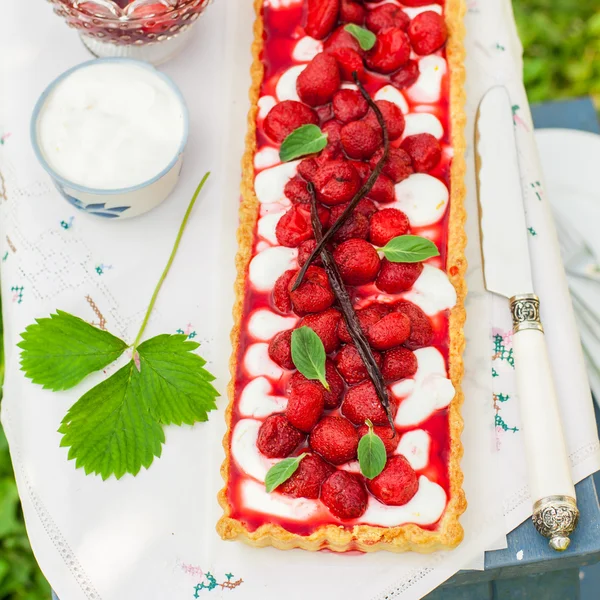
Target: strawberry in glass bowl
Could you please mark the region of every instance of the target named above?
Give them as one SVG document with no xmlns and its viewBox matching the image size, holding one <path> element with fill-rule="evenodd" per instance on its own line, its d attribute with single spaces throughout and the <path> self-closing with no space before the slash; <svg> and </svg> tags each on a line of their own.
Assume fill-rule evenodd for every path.
<svg viewBox="0 0 600 600">
<path fill-rule="evenodd" d="M 128 57 L 147 61 L 156 65 L 167 61 L 178 53 L 189 39 L 192 26 L 211 0 L 49 0 L 54 6 L 55 13 L 65 18 L 68 25 L 78 30 L 85 45 L 95 55 L 101 57 Z"/>
</svg>

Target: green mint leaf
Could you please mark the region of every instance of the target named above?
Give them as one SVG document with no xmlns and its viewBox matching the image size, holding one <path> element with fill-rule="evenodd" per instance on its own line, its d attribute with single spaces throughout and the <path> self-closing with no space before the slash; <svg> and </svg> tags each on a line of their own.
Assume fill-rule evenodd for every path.
<svg viewBox="0 0 600 600">
<path fill-rule="evenodd" d="M 310 124 L 300 126 L 296 129 L 285 138 L 280 148 L 279 155 L 282 162 L 287 162 L 305 155 L 313 154 L 323 150 L 327 144 L 327 134 L 323 133 L 317 125 Z"/>
<path fill-rule="evenodd" d="M 91 373 L 104 368 L 118 358 L 127 347 L 126 343 L 106 331 L 100 330 L 77 317 L 62 311 L 58 311 L 47 318 L 37 319 L 35 324 L 29 325 L 21 335 L 22 341 L 17 344 L 21 349 L 21 367 L 27 377 L 37 384 L 54 391 L 70 389 Z"/>
<path fill-rule="evenodd" d="M 361 49 L 366 51 L 372 49 L 376 41 L 376 37 L 374 33 L 369 30 L 352 23 L 345 25 L 344 29 L 354 37 L 359 43 Z"/>
<path fill-rule="evenodd" d="M 400 262 L 411 263 L 420 262 L 435 256 L 439 256 L 439 252 L 435 243 L 428 239 L 420 236 L 410 235 L 402 235 L 394 238 L 388 242 L 385 246 L 380 249 L 388 260 L 392 262 Z"/>
<path fill-rule="evenodd" d="M 137 349 L 140 361 L 140 372 L 141 390 L 151 415 L 162 424 L 191 424 L 208 419 L 208 412 L 216 409 L 215 398 L 220 396 L 211 383 L 215 378 L 203 368 L 207 362 L 193 352 L 199 346 L 197 342 L 186 341 L 186 335 L 173 335 L 163 334 L 152 338 L 142 343 Z"/>
<path fill-rule="evenodd" d="M 360 439 L 358 447 L 358 456 L 361 473 L 367 478 L 372 479 L 380 474 L 383 470 L 387 461 L 387 456 L 385 446 L 381 438 L 374 433 L 372 422 L 366 419 L 366 423 L 369 429 L 367 433 Z"/>
<path fill-rule="evenodd" d="M 329 391 L 329 386 L 326 380 L 326 371 L 325 367 L 326 355 L 322 341 L 319 337 L 310 327 L 304 326 L 292 331 L 291 346 L 292 360 L 298 371 L 308 379 L 321 381 L 319 382 Z"/>
<path fill-rule="evenodd" d="M 265 477 L 265 487 L 267 492 L 270 493 L 276 488 L 290 478 L 297 470 L 301 461 L 306 455 L 308 453 L 304 453 L 296 457 L 289 457 L 277 463 L 270 468 Z"/>
<path fill-rule="evenodd" d="M 61 446 L 69 448 L 68 459 L 75 459 L 77 468 L 83 467 L 86 474 L 99 474 L 104 481 L 113 474 L 118 480 L 126 473 L 136 475 L 142 467 L 148 468 L 156 457 L 160 456 L 165 437 L 162 426 L 151 414 L 142 387 L 142 376 L 132 360 L 107 379 L 87 392 L 70 408 L 59 429 L 62 434 Z"/>
</svg>

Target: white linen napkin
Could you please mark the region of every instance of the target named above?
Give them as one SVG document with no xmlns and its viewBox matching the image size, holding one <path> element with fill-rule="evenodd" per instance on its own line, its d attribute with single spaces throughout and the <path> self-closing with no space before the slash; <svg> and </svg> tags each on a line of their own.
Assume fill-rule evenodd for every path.
<svg viewBox="0 0 600 600">
<path fill-rule="evenodd" d="M 507 332 L 505 306 L 497 315 L 482 287 L 471 147 L 468 152 L 469 287 L 463 445 L 465 484 L 469 507 L 464 516 L 465 540 L 457 550 L 428 556 L 381 553 L 368 555 L 259 550 L 220 540 L 213 529 L 220 512 L 215 497 L 220 485 L 224 397 L 208 424 L 168 429 L 162 457 L 138 476 L 103 482 L 76 469 L 59 446 L 58 426 L 68 407 L 103 374 L 90 378 L 73 390 L 52 394 L 26 380 L 18 368 L 17 340 L 27 324 L 60 308 L 93 322 L 101 312 L 109 330 L 128 340 L 134 337 L 193 190 L 205 170 L 213 172 L 189 223 L 177 257 L 150 322 L 147 335 L 183 330 L 196 338 L 222 393 L 228 380 L 227 369 L 240 156 L 244 141 L 252 18 L 250 1 L 216 2 L 199 21 L 191 47 L 163 68 L 181 88 L 190 108 L 190 138 L 180 184 L 169 199 L 151 213 L 130 221 L 108 223 L 79 213 L 59 197 L 35 159 L 28 138 L 29 115 L 40 92 L 59 73 L 89 57 L 77 37 L 42 3 L 33 10 L 18 0 L 6 0 L 6 21 L 16 24 L 0 39 L 0 88 L 11 91 L 0 110 L 0 130 L 11 135 L 0 148 L 0 165 L 4 192 L 0 201 L 0 244 L 6 344 L 6 383 L 2 413 L 32 546 L 42 569 L 61 600 L 130 600 L 134 598 L 167 598 L 175 600 L 232 595 L 239 599 L 316 598 L 419 598 L 480 556 L 530 511 L 523 472 L 502 466 L 521 462 L 520 432 L 500 431 L 495 439 L 491 370 L 501 367 L 500 380 L 512 394 L 512 375 L 508 361 L 492 357 L 494 341 L 482 323 L 490 323 Z M 520 108 L 516 114 L 529 124 L 518 68 L 519 51 L 508 0 L 471 2 L 467 19 L 469 141 L 472 137 L 472 119 L 480 94 L 494 82 L 507 81 Z M 564 419 L 576 478 L 580 479 L 598 468 L 598 443 L 587 397 L 582 389 L 568 395 L 573 418 Z M 561 275 L 552 254 L 553 237 L 539 236 L 548 268 L 535 277 L 540 295 L 560 295 Z M 562 331 L 547 335 L 556 346 L 572 344 L 573 328 L 568 322 Z M 512 427 L 515 397 L 502 403 L 499 416 Z M 521 152 L 535 155 L 529 131 L 520 133 Z M 505 526 L 502 517 L 505 497 L 514 505 L 515 494 L 520 494 Z M 577 350 L 571 352 L 572 374 L 581 372 Z M 545 322 L 550 323 L 554 305 L 546 301 Z M 535 181 L 540 180 L 533 162 L 526 172 Z M 496 474 L 505 467 L 507 475 L 501 480 Z M 496 43 L 505 49 L 498 59 Z M 541 254 L 532 247 L 535 262 Z"/>
</svg>

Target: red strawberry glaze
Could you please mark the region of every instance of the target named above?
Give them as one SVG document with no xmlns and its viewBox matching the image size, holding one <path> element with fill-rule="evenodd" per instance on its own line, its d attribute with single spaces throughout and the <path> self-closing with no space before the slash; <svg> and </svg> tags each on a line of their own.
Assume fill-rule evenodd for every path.
<svg viewBox="0 0 600 600">
<path fill-rule="evenodd" d="M 298 62 L 292 56 L 296 44 L 304 35 L 305 1 L 285 7 L 274 7 L 266 2 L 263 11 L 265 42 L 261 57 L 265 70 L 259 97 L 272 96 L 276 98 L 276 86 L 281 75 Z M 248 530 L 253 531 L 265 523 L 275 523 L 298 535 L 309 535 L 319 526 L 333 523 L 349 528 L 357 524 L 370 524 L 361 518 L 344 522 L 333 516 L 323 505 L 306 521 L 286 519 L 254 511 L 245 506 L 242 495 L 242 483 L 249 478 L 237 465 L 235 461 L 231 459 L 228 486 L 228 498 L 231 508 L 231 517 L 243 521 Z M 432 439 L 427 467 L 417 471 L 417 476 L 425 475 L 429 480 L 438 484 L 450 495 L 448 465 L 450 442 L 447 409 L 437 411 L 418 425 L 396 429 L 399 435 L 418 428 L 427 431 Z M 247 279 L 237 359 L 237 370 L 235 380 L 235 397 L 239 399 L 242 391 L 255 377 L 248 372 L 244 364 L 245 353 L 251 344 L 262 341 L 254 338 L 247 327 L 250 318 L 257 310 L 268 309 L 279 314 L 273 304 L 271 291 L 257 290 Z M 435 115 L 440 121 L 445 131 L 441 141 L 442 157 L 438 165 L 428 173 L 441 180 L 449 189 L 451 164 L 448 74 L 442 79 L 442 93 L 440 101 L 434 104 L 416 104 L 405 94 L 410 113 L 427 111 Z M 440 256 L 427 262 L 442 269 L 446 264 L 448 211 L 445 216 L 433 225 L 421 228 L 411 227 L 410 234 L 427 236 L 438 245 Z M 431 318 L 434 335 L 431 345 L 438 349 L 448 363 L 448 311 L 443 311 Z M 357 309 L 371 304 L 374 295 L 382 293 L 372 284 L 349 288 Z M 389 78 L 366 70 L 362 82 L 372 97 L 382 87 L 389 84 Z M 288 382 L 294 371 L 284 371 L 278 379 L 269 378 L 274 396 L 287 396 Z M 267 148 L 279 149 L 262 131 L 262 116 L 257 119 L 257 152 Z M 231 431 L 243 417 L 235 401 L 231 418 Z M 257 245 L 266 243 L 254 230 L 253 257 L 257 252 Z M 420 526 L 424 529 L 435 530 L 438 522 Z M 339 415 L 339 409 L 332 411 L 325 410 L 325 415 Z M 293 454 L 305 451 L 305 445 L 301 445 Z M 402 137 L 392 143 L 399 148 Z M 435 53 L 445 58 L 445 49 Z"/>
</svg>

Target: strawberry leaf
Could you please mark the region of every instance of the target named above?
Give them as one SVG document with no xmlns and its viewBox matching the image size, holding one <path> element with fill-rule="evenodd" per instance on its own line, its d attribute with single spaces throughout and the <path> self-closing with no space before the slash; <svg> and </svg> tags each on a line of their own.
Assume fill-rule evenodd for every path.
<svg viewBox="0 0 600 600">
<path fill-rule="evenodd" d="M 368 432 L 360 439 L 358 447 L 358 456 L 361 473 L 368 479 L 372 479 L 382 472 L 387 461 L 387 455 L 384 443 L 378 435 L 374 433 L 373 426 L 370 420 L 367 419 Z"/>
<path fill-rule="evenodd" d="M 345 25 L 344 29 L 354 37 L 359 43 L 361 49 L 367 51 L 373 48 L 376 41 L 376 37 L 374 33 L 369 30 L 352 23 Z"/>
<path fill-rule="evenodd" d="M 323 133 L 317 125 L 311 124 L 301 125 L 285 138 L 280 148 L 279 155 L 282 162 L 286 162 L 307 155 L 316 153 L 322 150 L 327 144 L 327 134 Z"/>
<path fill-rule="evenodd" d="M 410 235 L 402 235 L 392 239 L 383 247 L 379 249 L 390 262 L 396 262 L 413 263 L 420 262 L 435 256 L 439 256 L 439 252 L 435 243 L 428 239 L 420 236 Z"/>
<path fill-rule="evenodd" d="M 156 456 L 160 456 L 165 437 L 161 424 L 151 415 L 142 390 L 142 376 L 132 360 L 110 377 L 86 393 L 70 408 L 59 429 L 63 436 L 60 446 L 69 447 L 68 459 L 75 459 L 77 468 L 83 467 L 86 473 L 100 474 L 104 481 L 113 474 L 119 480 L 126 472 L 136 476 L 142 466 L 148 468 Z"/>
<path fill-rule="evenodd" d="M 328 390 L 330 389 L 326 379 L 326 370 L 325 366 L 326 356 L 325 350 L 322 342 L 318 335 L 309 327 L 303 326 L 292 331 L 291 344 L 291 348 L 292 360 L 298 371 L 308 379 L 320 381 L 323 386 Z"/>
<path fill-rule="evenodd" d="M 119 357 L 127 347 L 126 343 L 106 331 L 101 330 L 68 313 L 59 310 L 47 318 L 37 319 L 35 324 L 29 325 L 21 335 L 22 341 L 17 344 L 21 349 L 21 368 L 32 381 L 54 391 L 70 389 L 92 372 L 102 369 Z"/>
<path fill-rule="evenodd" d="M 208 412 L 216 409 L 215 398 L 220 396 L 211 383 L 215 378 L 204 367 L 206 361 L 192 351 L 200 346 L 195 342 L 186 341 L 187 336 L 162 334 L 143 342 L 138 348 L 140 363 L 141 389 L 148 405 L 148 409 L 154 418 L 162 424 L 191 424 L 208 419 Z"/>
<path fill-rule="evenodd" d="M 270 468 L 265 477 L 265 487 L 267 492 L 270 493 L 276 488 L 287 480 L 295 473 L 299 466 L 301 460 L 305 457 L 307 453 L 304 453 L 296 457 L 289 457 L 277 463 Z"/>
<path fill-rule="evenodd" d="M 113 474 L 118 479 L 126 473 L 136 475 L 142 467 L 148 468 L 155 457 L 161 455 L 161 447 L 165 440 L 163 426 L 169 424 L 191 424 L 208 419 L 207 412 L 216 409 L 215 398 L 219 395 L 211 383 L 215 378 L 203 368 L 205 361 L 193 352 L 200 344 L 186 341 L 186 336 L 162 334 L 146 341 L 138 347 L 139 369 L 132 361 L 81 397 L 70 409 L 58 431 L 64 434 L 60 445 L 70 447 L 68 458 L 76 460 L 76 467 L 83 467 L 86 473 L 100 474 L 104 480 Z"/>
</svg>

